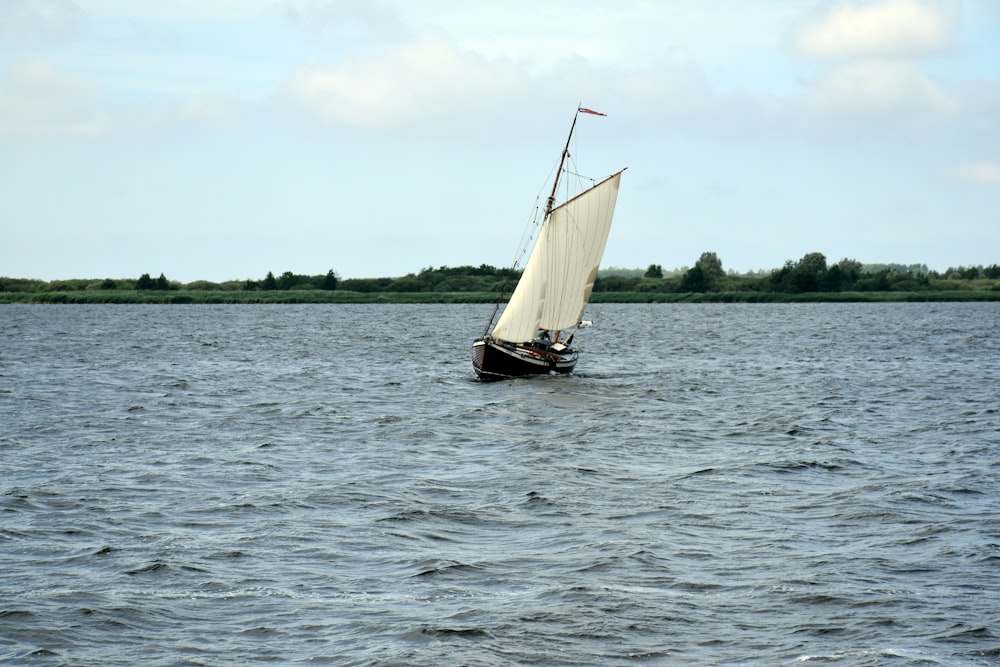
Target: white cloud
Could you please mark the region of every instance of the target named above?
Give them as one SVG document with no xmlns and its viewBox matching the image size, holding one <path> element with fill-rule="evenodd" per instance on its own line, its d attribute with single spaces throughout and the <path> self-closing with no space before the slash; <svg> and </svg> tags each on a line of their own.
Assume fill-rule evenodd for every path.
<svg viewBox="0 0 1000 667">
<path fill-rule="evenodd" d="M 301 67 L 292 75 L 283 93 L 306 115 L 324 123 L 369 128 L 390 128 L 422 123 L 440 116 L 452 116 L 457 112 L 485 106 L 518 94 L 524 84 L 522 74 L 507 64 L 488 61 L 480 56 L 460 51 L 445 39 L 433 38 L 405 43 L 388 49 L 370 58 L 347 61 L 336 64 L 313 64 Z"/>
<path fill-rule="evenodd" d="M 67 39 L 80 35 L 86 22 L 86 14 L 71 0 L 15 0 L 0 3 L 0 41 L 24 42 L 34 40 L 46 41 Z"/>
<path fill-rule="evenodd" d="M 808 57 L 905 57 L 940 52 L 949 47 L 951 26 L 956 14 L 953 3 L 940 0 L 889 0 L 873 4 L 839 3 L 830 9 L 825 15 L 802 26 L 793 39 L 794 46 L 799 53 Z"/>
<path fill-rule="evenodd" d="M 964 182 L 982 185 L 993 186 L 1000 186 L 1000 164 L 991 162 L 972 162 L 962 164 L 951 170 L 950 175 L 954 178 Z"/>
<path fill-rule="evenodd" d="M 223 94 L 207 94 L 165 98 L 115 106 L 108 104 L 97 86 L 85 80 L 70 76 L 45 59 L 33 55 L 16 61 L 0 74 L 0 136 L 96 137 L 125 132 L 149 133 L 177 127 L 200 127 L 218 131 L 239 128 L 244 113 L 243 105 L 234 98 Z"/>
<path fill-rule="evenodd" d="M 9 66 L 0 79 L 0 134 L 14 135 L 35 134 L 66 136 L 93 136 L 106 132 L 108 125 L 108 118 L 101 108 L 97 89 L 86 82 L 74 78 L 60 71 L 47 61 L 38 57 L 28 57 L 15 62 Z"/>
<path fill-rule="evenodd" d="M 186 122 L 198 125 L 222 128 L 230 127 L 239 120 L 239 112 L 238 105 L 232 98 L 221 95 L 205 95 L 186 100 L 180 106 L 179 118 Z"/>
<path fill-rule="evenodd" d="M 824 61 L 824 65 L 801 96 L 791 102 L 804 126 L 814 129 L 860 132 L 873 129 L 881 131 L 889 127 L 906 131 L 928 127 L 963 110 L 954 90 L 941 85 L 922 68 L 921 59 L 949 50 L 957 23 L 958 7 L 955 0 L 880 0 L 875 2 L 839 2 L 798 28 L 792 39 L 795 50 L 801 55 Z"/>
<path fill-rule="evenodd" d="M 850 63 L 824 72 L 802 99 L 803 111 L 813 120 L 856 119 L 927 122 L 940 118 L 957 110 L 959 106 L 914 64 L 901 61 L 879 61 Z"/>
<path fill-rule="evenodd" d="M 271 21 L 278 16 L 279 9 L 275 0 L 148 0 L 142 3 L 126 0 L 84 0 L 87 10 L 92 16 L 127 18 L 148 23 L 165 23 L 194 25 L 220 21 L 243 22 L 267 15 Z"/>
<path fill-rule="evenodd" d="M 200 128 L 221 132 L 239 129 L 242 125 L 244 108 L 235 98 L 221 94 L 207 94 L 173 99 L 164 99 L 133 105 L 119 109 L 116 116 L 116 128 L 123 132 L 150 133 L 179 128 Z"/>
<path fill-rule="evenodd" d="M 305 32 L 313 33 L 332 32 L 340 36 L 355 36 L 369 40 L 375 40 L 401 38 L 408 31 L 395 13 L 386 4 L 373 0 L 341 0 L 334 2 L 315 0 L 302 1 L 296 0 L 283 3 L 283 16 Z"/>
</svg>

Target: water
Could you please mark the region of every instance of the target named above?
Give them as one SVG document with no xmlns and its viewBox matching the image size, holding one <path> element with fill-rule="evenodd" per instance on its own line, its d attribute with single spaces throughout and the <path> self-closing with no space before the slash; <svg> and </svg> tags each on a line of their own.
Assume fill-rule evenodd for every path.
<svg viewBox="0 0 1000 667">
<path fill-rule="evenodd" d="M 479 384 L 470 367 L 470 341 L 481 332 L 489 306 L 0 306 L 0 663 L 53 665 L 308 663 L 347 665 L 779 665 L 1000 665 L 1000 306 L 996 304 L 800 304 L 796 305 L 597 305 L 587 310 L 596 327 L 578 335 L 582 359 L 574 376 Z"/>
</svg>

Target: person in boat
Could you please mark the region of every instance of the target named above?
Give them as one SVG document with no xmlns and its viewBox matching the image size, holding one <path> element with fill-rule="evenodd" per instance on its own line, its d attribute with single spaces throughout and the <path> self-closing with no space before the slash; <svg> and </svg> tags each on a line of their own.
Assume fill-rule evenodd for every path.
<svg viewBox="0 0 1000 667">
<path fill-rule="evenodd" d="M 537 349 L 547 351 L 550 347 L 552 345 L 549 331 L 545 329 L 539 329 L 533 342 L 532 346 Z"/>
</svg>

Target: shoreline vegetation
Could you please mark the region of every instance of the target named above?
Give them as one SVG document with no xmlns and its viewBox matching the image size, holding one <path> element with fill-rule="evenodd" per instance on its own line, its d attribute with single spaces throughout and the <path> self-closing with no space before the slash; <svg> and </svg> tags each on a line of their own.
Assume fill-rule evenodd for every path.
<svg viewBox="0 0 1000 667">
<path fill-rule="evenodd" d="M 107 292 L 103 294 L 62 292 L 23 294 L 0 293 L 0 304 L 336 304 L 437 304 L 494 303 L 497 296 L 484 293 L 443 292 L 409 293 L 390 292 L 373 294 L 343 291 L 334 293 L 304 290 L 293 292 L 277 292 L 267 295 L 257 295 L 228 292 L 212 292 L 160 294 L 138 294 L 133 291 Z M 792 294 L 758 294 L 742 292 L 656 294 L 652 293 L 616 292 L 595 293 L 590 300 L 590 304 L 611 303 L 783 303 L 858 302 L 975 302 L 1000 301 L 1000 291 L 953 290 L 920 292 L 856 292 Z"/>
<path fill-rule="evenodd" d="M 599 272 L 590 299 L 590 303 L 728 303 L 1000 301 L 1000 265 L 987 266 L 953 267 L 942 273 L 917 265 L 884 264 L 866 265 L 848 258 L 829 266 L 821 253 L 810 253 L 775 270 L 744 273 L 725 272 L 716 253 L 704 252 L 694 266 L 667 271 L 655 263 L 644 269 L 605 269 Z M 485 265 L 429 268 L 399 278 L 341 279 L 332 269 L 324 275 L 307 276 L 286 272 L 277 277 L 270 271 L 262 280 L 237 280 L 220 283 L 205 281 L 182 283 L 144 274 L 137 279 L 81 279 L 49 281 L 0 277 L 0 304 L 28 303 L 43 304 L 312 304 L 324 303 L 369 304 L 494 303 L 510 295 L 520 272 Z"/>
</svg>

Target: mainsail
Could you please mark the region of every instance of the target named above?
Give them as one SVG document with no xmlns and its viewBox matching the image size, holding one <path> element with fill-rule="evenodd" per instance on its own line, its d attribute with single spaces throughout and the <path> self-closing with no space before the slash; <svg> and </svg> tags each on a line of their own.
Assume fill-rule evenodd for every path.
<svg viewBox="0 0 1000 667">
<path fill-rule="evenodd" d="M 552 210 L 547 221 L 543 226 L 521 278 L 507 305 L 492 332 L 492 338 L 515 343 L 533 340 L 540 329 L 562 331 L 579 324 L 590 296 L 607 240 L 618 193 L 621 171 L 606 179 Z"/>
</svg>

